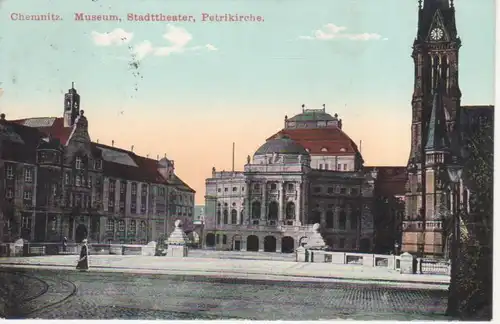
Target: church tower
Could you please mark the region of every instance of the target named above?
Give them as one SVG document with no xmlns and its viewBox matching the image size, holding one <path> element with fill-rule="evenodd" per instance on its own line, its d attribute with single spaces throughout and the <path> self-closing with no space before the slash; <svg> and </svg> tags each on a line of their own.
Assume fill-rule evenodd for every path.
<svg viewBox="0 0 500 324">
<path fill-rule="evenodd" d="M 461 41 L 457 34 L 454 5 L 453 0 L 419 0 L 417 35 L 413 44 L 413 54 L 415 79 L 412 103 L 411 149 L 409 158 L 405 217 L 403 224 L 402 251 L 424 255 L 442 255 L 442 245 L 435 233 L 440 231 L 436 228 L 443 225 L 435 221 L 439 218 L 442 197 L 440 187 L 445 180 L 446 174 L 444 167 L 448 160 L 448 153 L 440 143 L 437 150 L 433 145 L 440 141 L 450 144 L 450 137 L 455 127 L 455 123 L 459 118 L 461 93 L 458 81 L 458 60 Z"/>
<path fill-rule="evenodd" d="M 72 83 L 72 88 L 68 90 L 69 91 L 65 94 L 64 101 L 64 127 L 72 127 L 76 119 L 79 115 L 80 105 L 80 96 L 74 88 L 74 83 Z"/>
</svg>

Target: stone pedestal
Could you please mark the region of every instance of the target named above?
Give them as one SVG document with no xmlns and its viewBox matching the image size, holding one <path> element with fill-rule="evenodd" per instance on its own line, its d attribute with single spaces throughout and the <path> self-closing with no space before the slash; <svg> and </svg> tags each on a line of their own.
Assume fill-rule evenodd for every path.
<svg viewBox="0 0 500 324">
<path fill-rule="evenodd" d="M 167 248 L 167 252 L 166 256 L 171 257 L 188 257 L 188 249 L 187 244 L 189 240 L 187 236 L 184 232 L 182 228 L 182 223 L 179 219 L 175 223 L 175 229 L 167 240 L 168 247 Z"/>
<path fill-rule="evenodd" d="M 187 246 L 170 245 L 169 243 L 167 250 L 167 252 L 166 256 L 171 257 L 187 257 L 188 255 L 188 250 Z"/>
<path fill-rule="evenodd" d="M 307 262 L 307 250 L 303 247 L 302 246 L 296 249 L 296 261 L 299 262 Z"/>
<path fill-rule="evenodd" d="M 406 252 L 400 255 L 400 273 L 403 274 L 414 274 L 415 272 L 414 262 L 415 258 L 414 256 Z"/>
</svg>

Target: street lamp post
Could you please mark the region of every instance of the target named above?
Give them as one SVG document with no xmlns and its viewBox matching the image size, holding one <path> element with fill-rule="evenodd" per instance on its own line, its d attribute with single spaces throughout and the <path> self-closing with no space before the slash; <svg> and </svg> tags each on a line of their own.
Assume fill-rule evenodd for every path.
<svg viewBox="0 0 500 324">
<path fill-rule="evenodd" d="M 460 240 L 459 197 L 458 190 L 459 192 L 459 185 L 463 170 L 462 166 L 458 164 L 452 164 L 447 167 L 448 174 L 450 182 L 452 199 L 453 204 L 452 207 L 452 224 L 453 228 L 452 233 L 451 262 L 451 272 L 450 277 L 451 277 L 449 289 L 448 304 L 446 314 L 450 316 L 456 315 L 458 310 L 458 306 L 457 285 L 456 281 L 458 269 L 458 260 Z"/>
</svg>

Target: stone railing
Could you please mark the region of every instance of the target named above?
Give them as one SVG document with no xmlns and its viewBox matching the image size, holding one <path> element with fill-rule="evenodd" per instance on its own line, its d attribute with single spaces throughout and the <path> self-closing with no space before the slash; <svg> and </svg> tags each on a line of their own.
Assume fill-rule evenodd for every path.
<svg viewBox="0 0 500 324">
<path fill-rule="evenodd" d="M 334 252 L 318 250 L 312 250 L 301 248 L 297 249 L 297 261 L 300 262 L 329 263 L 336 264 L 357 265 L 365 267 L 378 268 L 382 268 L 392 270 L 399 270 L 400 266 L 400 256 L 393 255 L 371 254 L 344 252 Z"/>
<path fill-rule="evenodd" d="M 299 226 L 293 225 L 269 225 L 265 224 L 259 225 L 254 225 L 248 224 L 250 225 L 240 224 L 219 224 L 212 227 L 214 228 L 205 228 L 204 231 L 230 230 L 237 231 L 245 230 L 258 231 L 272 231 L 285 232 L 287 231 L 312 232 L 313 225 L 303 225 Z M 264 223 L 264 221 L 261 222 Z M 275 222 L 278 223 L 278 221 Z"/>
<path fill-rule="evenodd" d="M 394 255 L 372 254 L 345 252 L 332 252 L 328 251 L 307 249 L 301 247 L 296 250 L 296 262 L 303 262 L 326 263 L 338 264 L 357 265 L 365 267 L 386 269 L 391 270 L 396 270 L 402 273 L 445 275 L 450 275 L 451 267 L 449 260 L 439 259 L 432 259 L 418 258 L 408 253 L 404 253 L 398 256 Z"/>
<path fill-rule="evenodd" d="M 47 255 L 79 255 L 81 248 L 80 244 L 68 243 L 65 248 L 62 243 L 52 243 L 28 243 L 23 246 L 14 246 L 14 243 L 8 243 L 0 244 L 0 256 L 10 256 Z M 88 245 L 89 255 L 139 255 L 154 256 L 156 245 L 154 244 L 143 245 L 121 244 L 108 244 L 92 243 Z"/>
</svg>

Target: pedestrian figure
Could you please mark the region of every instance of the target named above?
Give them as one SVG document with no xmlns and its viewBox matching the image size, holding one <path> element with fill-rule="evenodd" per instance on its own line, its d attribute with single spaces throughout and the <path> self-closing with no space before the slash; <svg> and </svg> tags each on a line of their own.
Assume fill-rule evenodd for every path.
<svg viewBox="0 0 500 324">
<path fill-rule="evenodd" d="M 63 252 L 67 252 L 67 239 L 65 236 L 63 239 Z"/>
<path fill-rule="evenodd" d="M 89 269 L 88 256 L 88 252 L 87 241 L 85 238 L 82 242 L 82 244 L 80 256 L 76 269 L 80 270 L 81 271 L 85 271 Z"/>
</svg>

